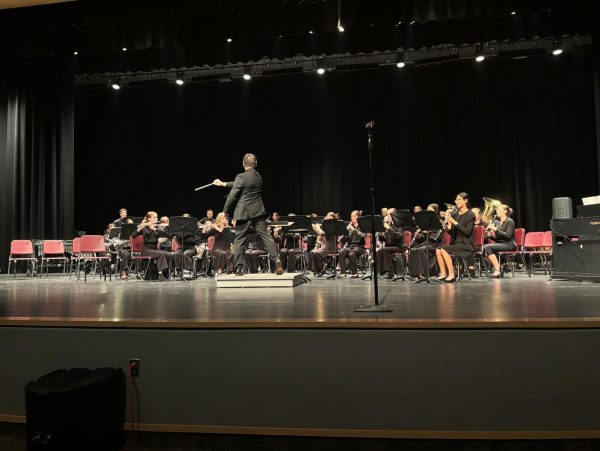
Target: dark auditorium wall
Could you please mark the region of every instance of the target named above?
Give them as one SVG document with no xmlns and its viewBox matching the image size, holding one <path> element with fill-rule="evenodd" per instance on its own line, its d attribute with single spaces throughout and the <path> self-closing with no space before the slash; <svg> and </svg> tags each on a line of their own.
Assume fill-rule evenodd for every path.
<svg viewBox="0 0 600 451">
<path fill-rule="evenodd" d="M 299 213 L 338 211 L 347 217 L 353 208 L 369 209 L 368 158 L 364 123 L 375 120 L 375 167 L 377 206 L 411 207 L 418 204 L 452 202 L 457 191 L 470 192 L 476 206 L 484 196 L 498 199 L 514 207 L 516 223 L 529 229 L 548 229 L 552 197 L 571 196 L 576 204 L 581 197 L 599 193 L 594 84 L 591 51 L 582 49 L 557 57 L 548 55 L 520 60 L 489 60 L 482 64 L 466 61 L 400 70 L 393 68 L 362 72 L 315 74 L 213 83 L 123 88 L 119 93 L 102 86 L 75 88 L 75 227 L 97 233 L 124 207 L 137 216 L 151 209 L 170 216 L 186 212 L 202 217 L 207 206 L 220 211 L 227 191 L 212 187 L 197 193 L 193 189 L 218 177 L 231 180 L 241 169 L 241 157 L 246 152 L 256 152 L 265 184 L 265 199 L 268 210 Z"/>
</svg>

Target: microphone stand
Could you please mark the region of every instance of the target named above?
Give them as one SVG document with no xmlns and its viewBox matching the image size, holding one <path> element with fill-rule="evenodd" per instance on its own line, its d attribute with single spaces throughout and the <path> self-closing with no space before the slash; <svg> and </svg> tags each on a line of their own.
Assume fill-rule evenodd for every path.
<svg viewBox="0 0 600 451">
<path fill-rule="evenodd" d="M 369 155 L 369 166 L 370 182 L 371 204 L 372 209 L 371 220 L 371 225 L 373 233 L 371 243 L 371 251 L 373 258 L 373 275 L 374 297 L 374 304 L 370 306 L 360 306 L 355 308 L 353 312 L 368 313 L 393 312 L 392 308 L 380 304 L 378 294 L 378 277 L 376 251 L 374 231 L 375 231 L 375 195 L 373 183 L 373 134 L 374 122 L 370 121 L 366 125 L 368 133 L 367 147 Z"/>
</svg>

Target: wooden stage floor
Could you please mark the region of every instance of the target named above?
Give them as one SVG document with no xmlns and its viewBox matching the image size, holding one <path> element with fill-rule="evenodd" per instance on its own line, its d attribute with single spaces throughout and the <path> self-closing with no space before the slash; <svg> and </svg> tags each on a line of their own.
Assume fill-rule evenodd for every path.
<svg viewBox="0 0 600 451">
<path fill-rule="evenodd" d="M 354 307 L 373 302 L 373 281 L 316 279 L 293 288 L 273 288 L 217 289 L 215 279 L 201 279 L 189 282 L 180 281 L 163 283 L 134 280 L 106 282 L 92 279 L 85 283 L 54 276 L 47 279 L 27 279 L 21 276 L 15 281 L 3 274 L 0 280 L 0 326 L 104 327 L 115 328 L 595 328 L 600 326 L 600 285 L 586 282 L 548 280 L 544 275 L 508 277 L 500 280 L 477 279 L 453 284 L 414 284 L 410 282 L 381 280 L 379 284 L 380 301 L 395 309 L 392 313 L 354 313 Z"/>
</svg>

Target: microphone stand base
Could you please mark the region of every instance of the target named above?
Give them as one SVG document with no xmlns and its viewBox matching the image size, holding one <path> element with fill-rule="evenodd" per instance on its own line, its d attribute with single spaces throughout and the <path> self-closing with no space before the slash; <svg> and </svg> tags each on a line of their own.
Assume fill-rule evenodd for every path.
<svg viewBox="0 0 600 451">
<path fill-rule="evenodd" d="M 393 308 L 382 305 L 372 305 L 370 306 L 361 306 L 354 308 L 354 312 L 373 313 L 378 313 L 393 312 Z"/>
</svg>

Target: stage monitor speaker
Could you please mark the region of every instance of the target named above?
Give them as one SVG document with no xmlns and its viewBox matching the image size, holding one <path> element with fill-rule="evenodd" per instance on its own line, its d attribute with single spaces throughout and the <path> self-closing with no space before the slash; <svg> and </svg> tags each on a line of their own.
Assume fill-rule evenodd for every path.
<svg viewBox="0 0 600 451">
<path fill-rule="evenodd" d="M 126 391 L 125 377 L 122 369 L 108 368 L 101 368 L 93 370 L 81 368 L 57 370 L 25 385 L 27 450 L 119 450 L 125 444 L 123 426 L 125 419 Z"/>
<path fill-rule="evenodd" d="M 573 218 L 572 198 L 567 197 L 561 197 L 552 199 L 553 219 L 569 219 Z"/>
</svg>

